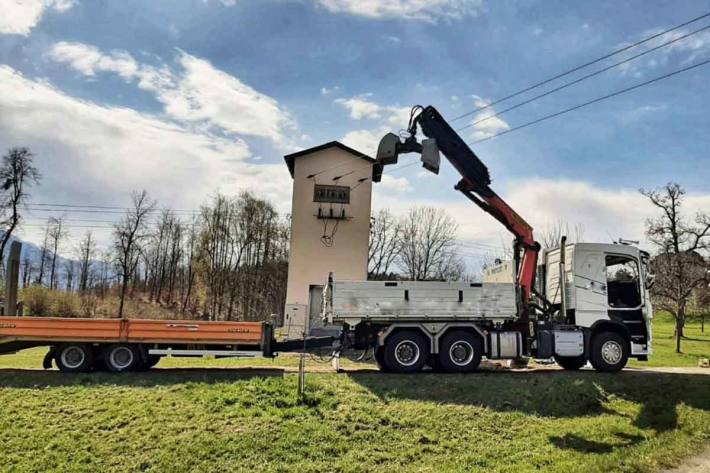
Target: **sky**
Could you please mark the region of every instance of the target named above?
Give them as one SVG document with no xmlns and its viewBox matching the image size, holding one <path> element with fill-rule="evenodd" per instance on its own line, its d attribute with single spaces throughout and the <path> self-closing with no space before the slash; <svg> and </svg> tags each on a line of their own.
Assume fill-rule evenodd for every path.
<svg viewBox="0 0 710 473">
<path fill-rule="evenodd" d="M 145 189 L 164 206 L 187 210 L 196 209 L 217 191 L 232 195 L 248 190 L 270 200 L 281 213 L 289 212 L 292 184 L 282 156 L 335 139 L 373 156 L 381 135 L 404 128 L 412 105 L 434 105 L 448 120 L 619 48 L 710 11 L 710 1 L 652 1 L 330 0 L 156 0 L 150 1 L 0 0 L 0 149 L 29 146 L 44 177 L 32 191 L 32 203 L 127 206 L 131 190 Z M 495 190 L 540 232 L 559 222 L 583 227 L 585 241 L 608 241 L 621 237 L 644 242 L 644 221 L 656 213 L 638 190 L 677 181 L 687 190 L 685 212 L 710 211 L 710 69 L 708 65 L 538 124 L 471 146 L 490 169 Z M 703 31 L 576 85 L 461 131 L 463 139 L 474 142 L 550 114 L 710 58 L 710 30 Z M 374 186 L 373 206 L 401 214 L 414 204 L 442 207 L 456 219 L 465 254 L 473 258 L 511 241 L 504 228 L 452 189 L 459 176 L 444 162 L 439 177 L 415 167 L 388 167 L 382 182 Z M 539 89 L 451 123 L 457 127 L 464 126 L 541 92 L 710 24 L 710 17 Z M 74 237 L 121 215 L 30 211 L 19 235 L 37 243 L 42 222 L 49 215 L 64 216 Z M 111 228 L 92 229 L 107 240 Z"/>
</svg>

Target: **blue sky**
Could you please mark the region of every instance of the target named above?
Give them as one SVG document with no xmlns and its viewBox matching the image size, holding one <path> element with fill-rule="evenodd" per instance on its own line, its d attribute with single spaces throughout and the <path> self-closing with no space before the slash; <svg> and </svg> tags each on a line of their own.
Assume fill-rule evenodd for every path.
<svg viewBox="0 0 710 473">
<path fill-rule="evenodd" d="M 137 1 L 31 0 L 20 5 L 14 0 L 0 0 L 0 146 L 28 145 L 35 151 L 46 178 L 33 197 L 35 201 L 125 206 L 129 190 L 145 187 L 164 204 L 194 209 L 215 189 L 230 193 L 249 188 L 272 200 L 285 213 L 290 203 L 290 181 L 281 157 L 292 151 L 337 139 L 371 154 L 381 134 L 404 127 L 408 109 L 415 104 L 434 105 L 449 118 L 653 33 L 710 11 L 709 1 L 531 1 L 449 0 Z M 653 213 L 636 191 L 677 180 L 689 191 L 688 211 L 710 208 L 710 116 L 709 65 L 642 89 L 475 146 L 474 150 L 490 167 L 496 188 L 539 228 L 557 220 L 584 224 L 586 239 L 643 238 L 643 220 Z M 461 133 L 474 140 L 710 57 L 710 30 Z M 443 206 L 458 219 L 462 238 L 497 245 L 506 234 L 451 190 L 457 176 L 446 168 L 437 179 L 412 167 L 395 172 L 376 187 L 374 205 L 400 212 L 413 203 Z M 710 24 L 707 19 L 682 29 L 677 35 Z"/>
</svg>

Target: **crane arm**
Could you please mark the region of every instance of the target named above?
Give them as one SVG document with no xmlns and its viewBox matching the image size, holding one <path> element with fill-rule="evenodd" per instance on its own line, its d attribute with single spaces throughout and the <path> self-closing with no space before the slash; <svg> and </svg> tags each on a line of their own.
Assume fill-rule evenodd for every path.
<svg viewBox="0 0 710 473">
<path fill-rule="evenodd" d="M 391 133 L 383 138 L 378 149 L 377 160 L 382 166 L 396 163 L 399 154 L 411 152 L 421 153 L 424 167 L 438 174 L 440 150 L 462 177 L 455 188 L 505 226 L 515 237 L 515 256 L 517 272 L 517 280 L 523 301 L 529 302 L 533 290 L 538 254 L 541 246 L 534 240 L 532 227 L 489 187 L 491 182 L 489 171 L 485 165 L 451 127 L 433 106 L 429 106 L 425 108 L 415 107 L 409 124 L 409 137 L 402 142 L 398 136 Z M 429 139 L 418 143 L 416 139 L 417 125 Z M 418 109 L 422 111 L 417 115 L 413 114 Z M 522 262 L 519 258 L 522 250 Z"/>
</svg>

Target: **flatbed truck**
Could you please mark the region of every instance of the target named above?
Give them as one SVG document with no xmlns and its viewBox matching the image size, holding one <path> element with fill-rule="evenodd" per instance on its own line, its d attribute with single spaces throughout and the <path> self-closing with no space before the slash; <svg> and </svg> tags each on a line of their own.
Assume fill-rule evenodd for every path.
<svg viewBox="0 0 710 473">
<path fill-rule="evenodd" d="M 475 370 L 483 357 L 498 359 L 530 357 L 544 359 L 553 357 L 563 369 L 578 369 L 589 362 L 599 371 L 620 371 L 631 356 L 644 361 L 652 350 L 651 322 L 653 311 L 649 293 L 654 278 L 648 269 L 649 254 L 629 244 L 580 243 L 567 245 L 564 236 L 557 248 L 542 252 L 529 224 L 492 190 L 488 168 L 433 106 L 414 106 L 406 132 L 386 134 L 379 143 L 375 167 L 380 174 L 384 166 L 396 164 L 401 154 L 418 153 L 425 169 L 438 174 L 442 153 L 462 177 L 454 188 L 497 220 L 514 235 L 511 283 L 485 283 L 398 281 L 340 281 L 331 277 L 324 291 L 322 314 L 324 321 L 343 328 L 343 346 L 374 351 L 374 356 L 383 371 L 416 372 L 427 366 L 447 372 L 467 372 Z M 419 130 L 427 137 L 420 142 L 416 138 Z"/>
</svg>

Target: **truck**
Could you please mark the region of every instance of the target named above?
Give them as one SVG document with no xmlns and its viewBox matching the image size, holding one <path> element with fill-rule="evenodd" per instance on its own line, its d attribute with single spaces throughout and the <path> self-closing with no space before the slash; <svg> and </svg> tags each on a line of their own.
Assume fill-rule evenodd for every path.
<svg viewBox="0 0 710 473">
<path fill-rule="evenodd" d="M 614 372 L 622 370 L 630 356 L 644 362 L 652 351 L 651 323 L 653 314 L 649 291 L 654 279 L 649 267 L 649 254 L 623 240 L 616 244 L 592 243 L 567 243 L 563 236 L 558 247 L 543 251 L 533 236 L 533 228 L 493 191 L 487 167 L 433 107 L 415 106 L 404 138 L 390 132 L 382 138 L 377 151 L 376 169 L 381 173 L 384 166 L 396 164 L 401 154 L 419 153 L 424 168 L 438 175 L 442 153 L 463 178 L 454 187 L 475 204 L 503 224 L 514 235 L 511 282 L 485 281 L 481 283 L 435 281 L 337 281 L 337 274 L 330 277 L 324 289 L 321 316 L 326 323 L 341 328 L 343 346 L 358 350 L 372 350 L 381 370 L 404 373 L 418 372 L 427 367 L 446 372 L 468 372 L 476 370 L 483 357 L 491 359 L 552 358 L 564 369 L 575 370 L 589 363 L 598 371 Z M 416 138 L 419 130 L 427 137 L 420 142 Z"/>
</svg>

